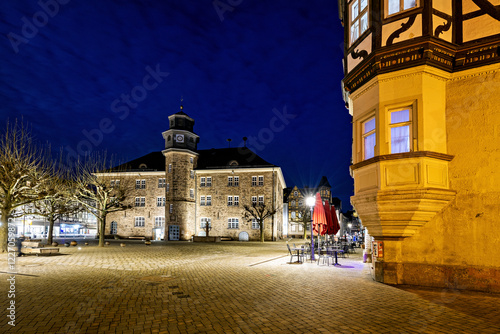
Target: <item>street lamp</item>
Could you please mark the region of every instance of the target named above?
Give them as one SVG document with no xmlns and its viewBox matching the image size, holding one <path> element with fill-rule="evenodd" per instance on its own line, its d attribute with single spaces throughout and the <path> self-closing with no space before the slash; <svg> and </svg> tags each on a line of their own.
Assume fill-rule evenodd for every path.
<svg viewBox="0 0 500 334">
<path fill-rule="evenodd" d="M 314 245 L 313 226 L 313 210 L 315 203 L 315 198 L 311 196 L 306 199 L 306 204 L 310 207 L 311 219 L 310 223 L 311 231 L 311 261 L 315 261 L 314 252 Z"/>
</svg>

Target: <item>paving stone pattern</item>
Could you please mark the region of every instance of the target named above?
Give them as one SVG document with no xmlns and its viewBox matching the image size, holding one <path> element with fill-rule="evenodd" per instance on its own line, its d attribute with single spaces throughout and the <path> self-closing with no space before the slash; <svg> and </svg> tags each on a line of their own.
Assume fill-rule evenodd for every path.
<svg viewBox="0 0 500 334">
<path fill-rule="evenodd" d="M 0 287 L 2 316 L 0 326 L 0 333 L 292 333 L 500 333 L 500 296 L 475 292 L 392 287 L 374 282 L 369 274 L 368 265 L 361 262 L 361 250 L 347 258 L 339 260 L 341 266 L 318 265 L 314 263 L 290 264 L 285 243 L 224 242 L 215 244 L 183 242 L 157 243 L 147 246 L 138 241 L 128 241 L 125 248 L 116 241 L 103 248 L 92 246 L 62 247 L 60 255 L 37 257 L 31 255 L 17 258 L 16 293 L 16 327 L 7 324 L 8 289 L 7 258 L 5 254 L 0 255 Z"/>
</svg>

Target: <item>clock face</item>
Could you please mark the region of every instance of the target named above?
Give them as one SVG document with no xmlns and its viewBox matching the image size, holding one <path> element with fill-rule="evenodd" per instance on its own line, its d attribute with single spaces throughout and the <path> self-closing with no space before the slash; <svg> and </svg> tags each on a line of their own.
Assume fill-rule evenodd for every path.
<svg viewBox="0 0 500 334">
<path fill-rule="evenodd" d="M 184 141 L 184 135 L 180 134 L 179 134 L 175 136 L 177 142 L 179 143 L 183 143 Z"/>
</svg>

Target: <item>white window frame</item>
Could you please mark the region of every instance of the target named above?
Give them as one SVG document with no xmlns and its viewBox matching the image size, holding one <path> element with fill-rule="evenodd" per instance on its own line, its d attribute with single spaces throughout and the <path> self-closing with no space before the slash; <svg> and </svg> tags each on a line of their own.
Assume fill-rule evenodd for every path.
<svg viewBox="0 0 500 334">
<path fill-rule="evenodd" d="M 135 207 L 145 207 L 145 197 L 135 197 Z"/>
<path fill-rule="evenodd" d="M 234 196 L 233 199 L 233 205 L 235 206 L 239 206 L 239 196 Z"/>
<path fill-rule="evenodd" d="M 258 204 L 260 205 L 264 205 L 264 196 L 260 196 L 259 194 L 258 199 Z"/>
<path fill-rule="evenodd" d="M 157 207 L 164 207 L 165 205 L 165 201 L 166 201 L 165 197 L 157 197 Z"/>
<path fill-rule="evenodd" d="M 134 222 L 134 227 L 144 227 L 145 225 L 145 217 L 139 216 L 137 217 L 135 217 Z"/>
<path fill-rule="evenodd" d="M 233 186 L 233 178 L 232 176 L 228 176 L 228 181 L 227 186 Z"/>
<path fill-rule="evenodd" d="M 206 178 L 204 177 L 200 177 L 200 187 L 205 187 L 206 185 Z"/>
<path fill-rule="evenodd" d="M 229 206 L 233 206 L 233 196 L 227 196 L 227 205 Z"/>
<path fill-rule="evenodd" d="M 252 184 L 250 185 L 254 186 L 257 186 L 257 176 L 252 176 Z"/>
<path fill-rule="evenodd" d="M 387 114 L 388 126 L 387 136 L 388 136 L 389 151 L 391 154 L 411 152 L 413 149 L 413 139 L 412 141 L 413 135 L 413 105 L 408 105 L 408 106 L 396 108 L 389 109 Z M 391 130 L 399 127 L 403 127 L 407 125 L 409 129 L 408 140 L 408 151 L 402 152 L 393 152 L 392 143 L 392 132 Z M 409 120 L 407 121 L 396 123 L 392 123 L 391 120 L 392 113 L 398 112 L 404 110 L 408 110 Z"/>
<path fill-rule="evenodd" d="M 256 218 L 252 218 L 252 222 L 251 227 L 253 229 L 260 229 L 260 225 Z"/>
<path fill-rule="evenodd" d="M 165 188 L 166 180 L 165 178 L 159 178 L 158 181 L 158 188 Z"/>
<path fill-rule="evenodd" d="M 237 187 L 239 186 L 239 176 L 234 176 L 234 186 Z"/>
<path fill-rule="evenodd" d="M 144 179 L 136 179 L 136 184 L 135 188 L 138 189 L 145 189 L 146 187 L 146 180 Z"/>
<path fill-rule="evenodd" d="M 257 196 L 253 196 L 251 197 L 252 205 L 257 205 Z"/>
<path fill-rule="evenodd" d="M 237 218 L 228 218 L 228 229 L 239 229 L 239 219 Z"/>
<path fill-rule="evenodd" d="M 200 206 L 205 206 L 206 204 L 206 197 L 204 196 L 200 196 Z"/>
<path fill-rule="evenodd" d="M 206 180 L 206 187 L 211 187 L 212 185 L 212 177 L 207 177 Z"/>
<path fill-rule="evenodd" d="M 349 6 L 349 34 L 350 46 L 368 29 L 369 25 L 369 0 L 353 0 Z M 366 26 L 363 27 L 361 24 L 362 19 L 366 21 Z M 353 35 L 353 27 L 355 27 L 356 35 Z M 365 8 L 364 6 L 361 10 L 361 4 L 365 4 Z"/>
<path fill-rule="evenodd" d="M 264 176 L 258 176 L 258 186 L 264 186 Z"/>
<path fill-rule="evenodd" d="M 200 227 L 201 229 L 205 229 L 206 227 L 207 221 L 208 223 L 209 228 L 213 227 L 211 225 L 211 218 L 205 217 L 201 217 L 200 220 Z"/>
<path fill-rule="evenodd" d="M 208 196 L 206 196 L 206 206 L 211 206 L 212 202 L 212 196 L 210 195 Z"/>
<path fill-rule="evenodd" d="M 194 198 L 194 189 L 190 189 L 190 198 Z"/>
<path fill-rule="evenodd" d="M 377 120 L 375 116 L 376 115 L 374 115 L 360 122 L 361 128 L 361 146 L 362 150 L 361 154 L 362 156 L 362 160 L 366 160 L 371 158 L 375 156 L 375 152 L 377 144 Z M 367 157 L 367 151 L 365 145 L 365 139 L 369 137 L 374 134 L 375 136 L 375 144 L 373 148 L 373 156 Z M 365 131 L 365 124 L 371 121 L 373 120 L 375 125 L 373 129 L 366 132 Z"/>
<path fill-rule="evenodd" d="M 155 227 L 163 227 L 165 224 L 165 217 L 161 216 L 156 216 L 155 219 Z"/>
</svg>

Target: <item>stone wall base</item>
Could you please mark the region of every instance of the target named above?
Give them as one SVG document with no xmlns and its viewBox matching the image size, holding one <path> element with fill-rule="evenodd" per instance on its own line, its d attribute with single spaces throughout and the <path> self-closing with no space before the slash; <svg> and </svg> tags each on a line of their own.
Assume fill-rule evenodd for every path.
<svg viewBox="0 0 500 334">
<path fill-rule="evenodd" d="M 221 242 L 221 237 L 219 236 L 212 236 L 207 237 L 203 236 L 193 236 L 193 242 Z"/>
<path fill-rule="evenodd" d="M 399 285 L 405 285 L 452 289 L 500 293 L 500 268 L 492 268 L 469 266 L 453 266 L 426 264 L 383 262 L 378 261 L 373 263 L 371 270 L 373 278 L 377 281 L 388 284 Z"/>
</svg>

